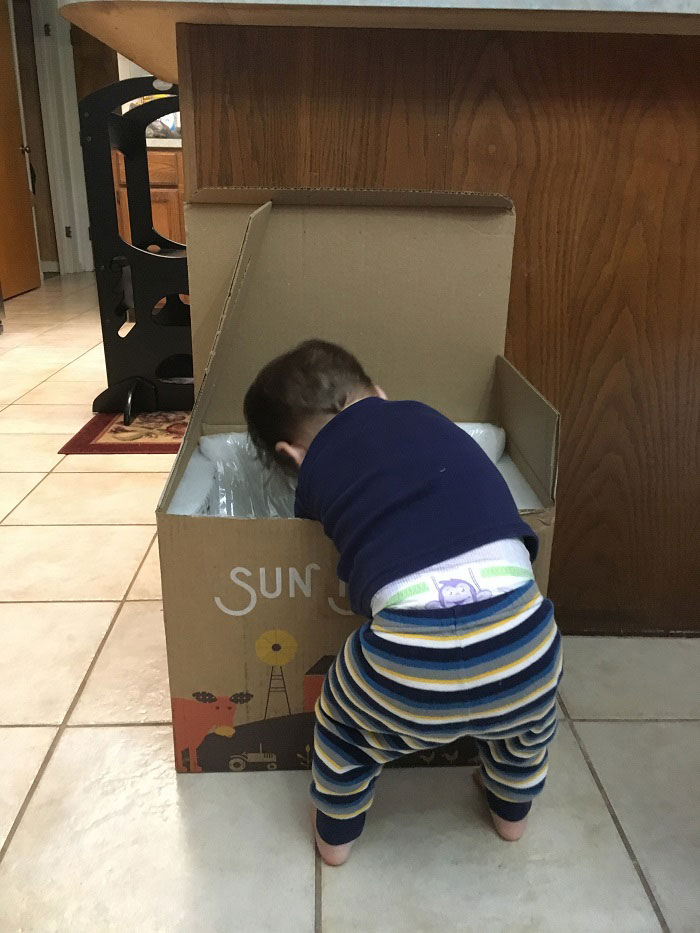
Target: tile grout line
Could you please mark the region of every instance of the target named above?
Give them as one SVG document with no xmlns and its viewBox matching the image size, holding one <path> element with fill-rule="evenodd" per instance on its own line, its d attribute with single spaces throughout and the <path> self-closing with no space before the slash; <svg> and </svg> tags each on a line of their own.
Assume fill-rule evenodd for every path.
<svg viewBox="0 0 700 933">
<path fill-rule="evenodd" d="M 25 528 L 79 528 L 116 527 L 120 528 L 133 527 L 156 527 L 156 522 L 142 523 L 123 523 L 117 522 L 107 523 L 103 521 L 94 523 L 57 523 L 53 524 L 49 523 L 25 524 L 5 524 L 5 519 L 0 523 L 0 527 Z M 86 475 L 84 474 L 66 474 L 69 475 Z M 130 475 L 139 475 L 137 474 L 127 474 Z"/>
<path fill-rule="evenodd" d="M 0 520 L 0 525 L 5 525 L 5 523 L 34 490 L 38 489 L 43 483 L 49 475 L 53 474 L 58 465 L 64 461 L 67 455 L 58 455 L 61 457 L 57 462 L 29 492 Z M 19 399 L 20 399 L 48 381 L 64 369 L 71 365 L 78 360 L 83 358 L 87 354 L 91 352 L 96 347 L 92 347 L 82 353 L 81 353 L 68 363 L 61 367 L 55 370 L 52 374 L 36 384 L 33 388 L 24 393 L 12 402 L 7 405 L 8 408 L 18 403 Z M 0 861 L 2 857 L 1 850 L 0 851 Z M 13 526 L 7 525 L 6 527 L 15 527 Z M 32 471 L 23 471 L 26 472 L 34 472 Z M 61 527 L 57 525 L 56 527 Z"/>
<path fill-rule="evenodd" d="M 61 458 L 25 496 L 7 514 L 0 522 L 0 525 L 7 527 L 136 527 L 156 527 L 156 521 L 150 522 L 65 522 L 57 523 L 45 522 L 12 524 L 8 520 L 30 494 L 37 490 L 49 476 L 54 475 L 54 472 L 68 455 L 62 455 Z M 144 472 L 128 471 L 126 472 L 108 473 L 104 472 L 94 473 L 57 473 L 56 476 L 131 476 L 135 477 L 143 475 L 156 476 L 162 474 L 167 478 L 169 474 L 163 471 L 158 472 L 148 471 Z M 28 475 L 34 471 L 28 471 L 19 475 Z"/>
<path fill-rule="evenodd" d="M 33 729 L 38 728 L 50 728 L 54 729 L 58 728 L 59 723 L 54 722 L 42 723 L 33 722 L 29 723 L 24 723 L 20 722 L 18 723 L 0 723 L 0 730 L 5 729 L 12 729 L 29 728 Z"/>
<path fill-rule="evenodd" d="M 31 488 L 4 516 L 0 512 L 0 524 L 3 524 L 6 519 L 10 517 L 15 510 L 41 485 L 49 474 L 42 471 L 24 471 L 22 472 L 3 475 L 13 475 L 28 476 L 37 475 L 41 477 Z"/>
<path fill-rule="evenodd" d="M 75 476 L 124 475 L 156 475 L 160 474 L 169 475 L 168 471 L 163 469 L 157 470 L 113 470 L 109 471 L 93 470 L 65 469 L 58 475 Z M 46 471 L 39 469 L 30 470 L 4 469 L 0 468 L 0 476 L 16 474 L 23 475 L 33 473 L 42 474 Z M 13 437 L 60 437 L 63 435 L 31 434 L 26 433 L 18 434 L 7 434 L 1 433 L 0 438 Z M 61 456 L 61 461 L 53 466 L 58 466 L 67 456 L 115 456 L 111 454 L 96 454 L 90 455 L 72 454 Z M 142 454 L 139 456 L 172 456 L 169 454 L 160 455 L 156 454 Z M 126 452 L 122 454 L 116 454 L 116 456 L 133 456 Z"/>
<path fill-rule="evenodd" d="M 172 720 L 153 720 L 155 721 L 110 722 L 72 723 L 67 723 L 66 729 L 109 728 L 120 728 L 166 726 L 172 727 Z"/>
<path fill-rule="evenodd" d="M 314 847 L 314 933 L 322 933 L 322 862 L 314 839 L 313 843 Z"/>
<path fill-rule="evenodd" d="M 569 714 L 567 707 L 560 694 L 558 699 L 572 733 L 610 816 L 652 908 L 663 933 L 672 933 L 669 926 L 631 844 L 593 763 L 587 751 L 574 721 Z"/>
<path fill-rule="evenodd" d="M 44 384 L 71 365 L 84 357 L 98 346 L 103 344 L 102 337 L 93 347 L 82 352 L 72 360 L 62 366 L 60 366 L 49 375 L 40 381 L 28 391 L 21 394 L 15 399 L 7 404 L 7 407 L 17 404 L 19 400 L 40 386 Z M 25 349 L 38 349 L 29 347 Z"/>
<path fill-rule="evenodd" d="M 11 336 L 16 333 L 12 328 L 16 328 L 21 331 L 27 331 L 27 324 L 34 325 L 42 330 L 33 336 L 43 336 L 46 332 L 60 327 L 64 324 L 72 323 L 86 315 L 95 314 L 98 308 L 80 311 L 60 309 L 56 311 L 55 302 L 61 300 L 69 301 L 70 295 L 53 297 L 54 305 L 52 309 L 46 308 L 33 310 L 13 308 L 10 304 L 6 305 L 7 313 L 7 323 L 11 329 L 6 332 L 7 336 Z M 37 319 L 52 317 L 51 323 Z M 47 328 L 42 329 L 45 323 Z M 57 315 L 61 320 L 56 320 Z"/>
<path fill-rule="evenodd" d="M 131 580 L 102 638 L 67 710 L 54 736 L 0 849 L 0 864 L 1 864 L 11 844 L 31 801 L 56 749 L 61 738 L 66 730 L 68 722 L 78 703 L 101 654 L 127 602 L 127 598 L 157 536 L 155 533 L 136 569 Z"/>
<path fill-rule="evenodd" d="M 152 720 L 154 721 L 111 722 L 69 723 L 66 726 L 67 729 L 90 728 L 121 728 L 135 726 L 172 726 L 172 720 Z M 0 723 L 0 730 L 4 729 L 37 728 L 57 728 L 62 724 L 58 723 L 34 723 Z"/>
<path fill-rule="evenodd" d="M 33 492 L 39 488 L 65 458 L 66 455 L 59 455 L 60 459 L 54 465 L 51 469 L 44 474 L 42 478 L 0 521 L 0 526 L 11 527 L 26 527 L 24 526 L 17 526 L 5 525 L 6 522 L 12 515 Z M 40 527 L 38 526 L 30 526 L 33 527 Z"/>
<path fill-rule="evenodd" d="M 72 599 L 55 600 L 47 599 L 24 599 L 22 600 L 0 600 L 0 605 L 47 604 L 65 604 L 70 605 L 84 603 L 94 603 L 98 604 L 111 603 L 120 603 L 119 599 Z M 162 597 L 156 597 L 154 598 L 136 598 L 128 600 L 129 603 L 139 603 L 162 602 Z"/>
<path fill-rule="evenodd" d="M 122 727 L 133 726 L 156 726 L 171 725 L 173 720 L 143 720 L 139 721 L 98 721 L 86 723 L 69 723 L 66 728 Z M 637 723 L 641 724 L 652 723 L 693 723 L 700 722 L 700 719 L 663 719 L 625 720 L 587 719 L 585 720 L 571 720 L 572 723 Z M 9 728 L 56 728 L 61 724 L 56 722 L 0 722 L 0 729 Z M 141 603 L 161 603 L 159 599 L 134 599 L 127 602 L 129 606 Z M 82 602 L 98 603 L 114 602 L 114 600 L 91 600 Z M 53 601 L 41 600 L 33 604 L 48 604 Z M 0 603 L 0 605 L 16 605 L 24 603 Z M 70 604 L 77 601 L 66 601 Z"/>
<path fill-rule="evenodd" d="M 572 723 L 671 723 L 693 723 L 700 722 L 700 717 L 656 717 L 622 718 L 584 718 L 570 717 Z"/>
<path fill-rule="evenodd" d="M 28 338 L 21 338 L 31 340 L 44 337 L 52 331 L 63 327 L 63 325 L 77 321 L 81 315 L 90 312 L 82 312 L 57 323 L 49 324 L 44 331 L 43 324 L 39 324 L 37 332 Z M 8 347 L 7 352 L 13 349 L 42 349 L 41 345 L 21 343 L 14 347 Z M 12 335 L 12 329 L 6 332 L 7 336 Z M 14 326 L 15 322 L 9 321 L 10 326 Z"/>
</svg>

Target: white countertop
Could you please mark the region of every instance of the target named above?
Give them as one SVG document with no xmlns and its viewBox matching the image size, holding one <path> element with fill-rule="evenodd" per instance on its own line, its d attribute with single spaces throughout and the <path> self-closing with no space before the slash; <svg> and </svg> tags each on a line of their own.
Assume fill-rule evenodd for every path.
<svg viewBox="0 0 700 933">
<path fill-rule="evenodd" d="M 316 10 L 325 7 L 359 7 L 389 9 L 394 8 L 446 8 L 450 9 L 503 11 L 512 13 L 542 11 L 562 13 L 583 12 L 669 14 L 694 14 L 700 12 L 700 3 L 696 0 L 527 0 L 505 3 L 501 0 L 472 0 L 466 3 L 455 0 L 378 0 L 317 0 L 312 5 L 306 0 L 278 0 L 274 3 L 261 4 L 255 0 L 240 0 L 235 5 L 224 0 L 196 0 L 199 4 L 223 7 L 238 6 L 242 8 L 260 6 L 313 6 Z M 118 7 L 121 0 L 58 0 L 58 7 L 90 4 L 94 6 L 107 5 Z M 154 2 L 172 7 L 188 5 L 188 0 L 136 0 L 139 4 Z"/>
<path fill-rule="evenodd" d="M 471 29 L 577 32 L 700 34 L 700 0 L 514 0 L 506 4 L 499 0 L 355 0 L 279 0 L 275 3 L 243 0 L 234 3 L 217 0 L 57 0 L 61 11 L 69 20 L 152 73 L 169 81 L 177 81 L 175 29 L 177 23 L 309 26 L 346 26 Z"/>
</svg>

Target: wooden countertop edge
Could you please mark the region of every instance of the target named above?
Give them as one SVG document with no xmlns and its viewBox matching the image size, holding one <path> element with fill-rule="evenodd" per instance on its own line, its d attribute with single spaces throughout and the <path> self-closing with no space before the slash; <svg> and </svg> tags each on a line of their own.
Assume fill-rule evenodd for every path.
<svg viewBox="0 0 700 933">
<path fill-rule="evenodd" d="M 378 6 L 272 4 L 152 0 L 79 0 L 61 6 L 60 11 L 70 21 L 149 71 L 168 81 L 177 82 L 176 24 L 316 26 L 331 27 L 415 28 L 520 31 L 695 35 L 700 34 L 700 15 L 696 13 L 492 9 Z"/>
</svg>

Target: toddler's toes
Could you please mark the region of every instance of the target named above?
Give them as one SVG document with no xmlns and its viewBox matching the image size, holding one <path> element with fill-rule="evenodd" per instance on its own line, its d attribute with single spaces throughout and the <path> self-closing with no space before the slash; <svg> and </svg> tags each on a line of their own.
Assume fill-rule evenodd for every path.
<svg viewBox="0 0 700 933">
<path fill-rule="evenodd" d="M 341 845 L 332 846 L 324 842 L 317 836 L 316 842 L 320 856 L 325 864 L 332 867 L 338 867 L 344 864 L 348 860 L 353 844 L 352 842 Z"/>
<path fill-rule="evenodd" d="M 522 836 L 526 828 L 527 822 L 527 817 L 519 821 L 508 821 L 503 819 L 491 811 L 492 820 L 497 833 L 504 841 L 514 842 L 518 841 Z"/>
</svg>

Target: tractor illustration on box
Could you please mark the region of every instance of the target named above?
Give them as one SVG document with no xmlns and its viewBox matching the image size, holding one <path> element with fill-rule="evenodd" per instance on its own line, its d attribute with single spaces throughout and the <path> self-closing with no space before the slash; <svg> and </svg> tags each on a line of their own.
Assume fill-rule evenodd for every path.
<svg viewBox="0 0 700 933">
<path fill-rule="evenodd" d="M 241 771 L 246 770 L 249 765 L 257 765 L 265 768 L 269 771 L 273 771 L 277 769 L 277 755 L 273 753 L 264 752 L 260 743 L 259 751 L 255 752 L 247 752 L 234 755 L 229 760 L 229 769 L 232 771 Z"/>
</svg>

